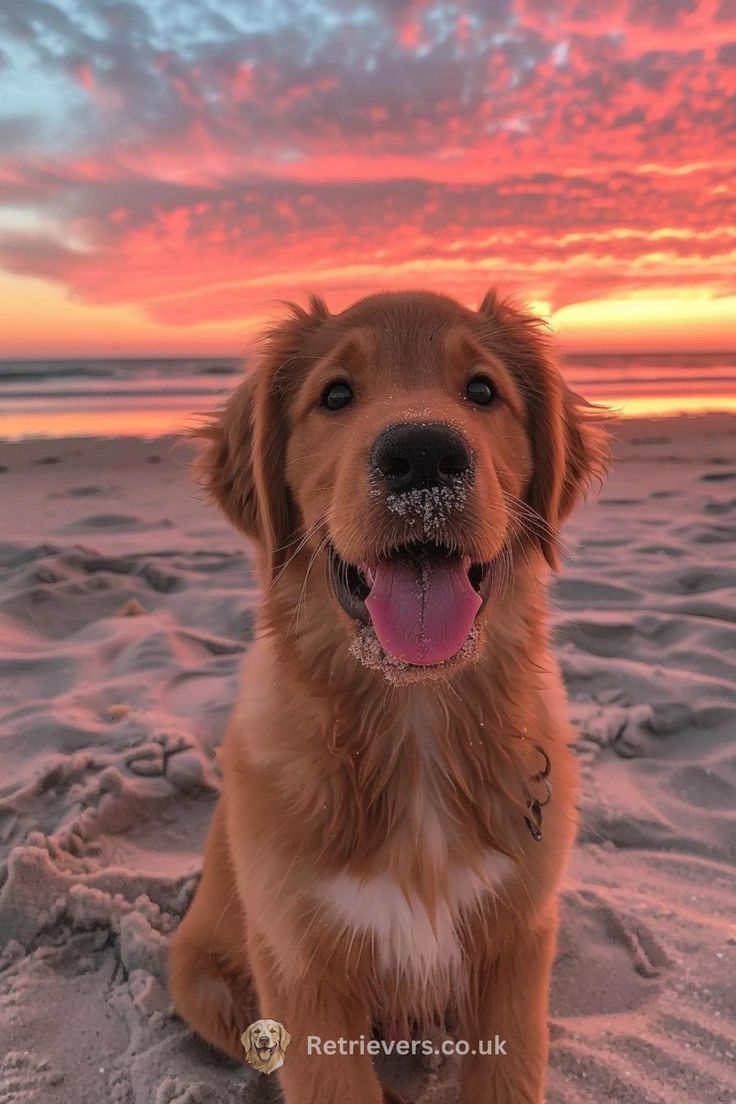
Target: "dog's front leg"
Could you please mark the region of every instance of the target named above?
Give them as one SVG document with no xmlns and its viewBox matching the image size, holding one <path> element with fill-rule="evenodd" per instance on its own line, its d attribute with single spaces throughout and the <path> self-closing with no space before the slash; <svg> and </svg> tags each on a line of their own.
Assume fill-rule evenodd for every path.
<svg viewBox="0 0 736 1104">
<path fill-rule="evenodd" d="M 471 989 L 478 1004 L 461 1023 L 461 1037 L 477 1052 L 462 1059 L 464 1065 L 460 1097 L 461 1104 L 542 1104 L 548 1049 L 548 996 L 551 967 L 555 949 L 556 919 L 548 916 L 541 925 L 531 932 L 518 935 L 517 941 L 494 960 L 478 966 Z"/>
<path fill-rule="evenodd" d="M 361 1054 L 357 1046 L 349 1053 L 349 1041 L 364 1039 L 365 1044 L 371 1039 L 372 1025 L 367 1003 L 340 988 L 340 974 L 315 969 L 298 981 L 288 982 L 274 964 L 273 957 L 264 940 L 252 931 L 249 938 L 249 957 L 258 994 L 261 1015 L 281 1021 L 292 1038 L 279 1075 L 286 1104 L 384 1104 L 384 1095 L 369 1054 Z"/>
</svg>

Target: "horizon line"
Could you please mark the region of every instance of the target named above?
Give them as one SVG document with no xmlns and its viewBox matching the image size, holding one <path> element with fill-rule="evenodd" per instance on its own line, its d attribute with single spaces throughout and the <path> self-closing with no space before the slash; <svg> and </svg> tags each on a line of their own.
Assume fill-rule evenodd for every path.
<svg viewBox="0 0 736 1104">
<path fill-rule="evenodd" d="M 162 354 L 142 352 L 135 354 L 116 355 L 109 353 L 89 353 L 60 356 L 28 355 L 4 355 L 0 353 L 0 364 L 15 363 L 74 363 L 86 360 L 128 362 L 143 360 L 152 360 L 165 362 L 183 360 L 205 362 L 220 360 L 233 360 L 244 361 L 254 355 L 254 351 L 245 353 L 179 354 Z M 736 356 L 736 348 L 713 349 L 705 347 L 693 348 L 689 347 L 682 349 L 669 349 L 629 348 L 610 350 L 604 350 L 593 348 L 559 349 L 559 355 L 565 358 L 589 356 L 694 356 Z"/>
</svg>

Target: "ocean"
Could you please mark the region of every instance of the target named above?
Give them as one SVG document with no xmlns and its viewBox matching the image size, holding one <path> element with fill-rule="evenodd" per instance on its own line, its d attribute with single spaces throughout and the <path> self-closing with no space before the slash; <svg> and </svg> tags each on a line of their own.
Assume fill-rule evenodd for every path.
<svg viewBox="0 0 736 1104">
<path fill-rule="evenodd" d="M 243 369 L 243 360 L 222 358 L 175 359 L 103 359 L 0 361 L 0 434 L 1 438 L 92 436 L 155 436 L 180 433 L 201 414 L 212 409 L 236 384 Z M 561 365 L 568 384 L 591 401 L 611 405 L 625 416 L 661 416 L 679 412 L 736 411 L 736 353 L 681 354 L 646 354 L 569 355 Z"/>
</svg>

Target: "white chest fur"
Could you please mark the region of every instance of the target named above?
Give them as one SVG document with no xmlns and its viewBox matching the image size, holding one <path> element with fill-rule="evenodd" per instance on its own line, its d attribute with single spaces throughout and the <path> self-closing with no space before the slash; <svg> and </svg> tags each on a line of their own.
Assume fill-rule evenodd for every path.
<svg viewBox="0 0 736 1104">
<path fill-rule="evenodd" d="M 469 868 L 448 866 L 445 871 L 445 889 L 437 901 L 433 918 L 416 890 L 404 886 L 388 872 L 362 881 L 347 872 L 333 877 L 322 888 L 322 899 L 336 915 L 346 931 L 368 941 L 373 950 L 376 962 L 385 971 L 426 982 L 436 975 L 453 975 L 461 964 L 460 929 L 464 918 L 485 894 L 495 892 L 513 871 L 513 863 L 506 857 L 495 853 L 486 856 L 484 877 Z"/>
</svg>

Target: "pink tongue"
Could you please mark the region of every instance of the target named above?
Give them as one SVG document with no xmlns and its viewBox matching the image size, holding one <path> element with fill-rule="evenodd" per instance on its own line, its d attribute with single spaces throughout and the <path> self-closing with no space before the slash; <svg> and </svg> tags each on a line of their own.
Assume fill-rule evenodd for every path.
<svg viewBox="0 0 736 1104">
<path fill-rule="evenodd" d="M 380 561 L 376 569 L 372 589 L 365 601 L 376 633 L 385 650 L 397 659 L 416 665 L 429 665 L 442 662 L 457 653 L 468 637 L 482 600 L 469 581 L 465 565 L 460 558 L 433 558 L 418 562 L 396 559 Z"/>
</svg>

